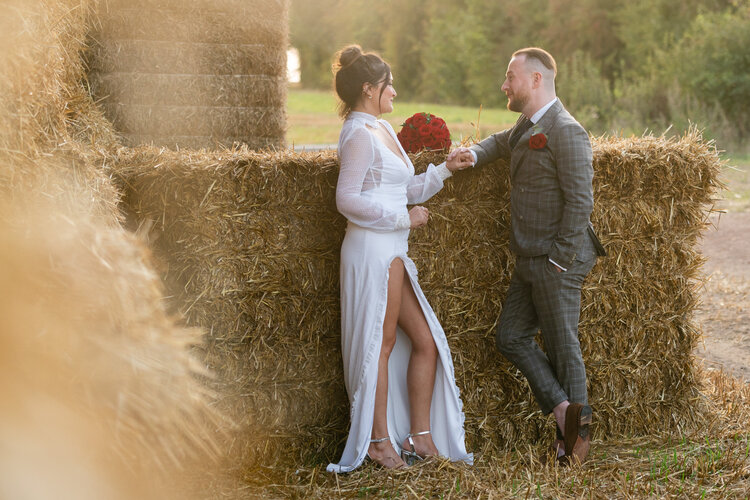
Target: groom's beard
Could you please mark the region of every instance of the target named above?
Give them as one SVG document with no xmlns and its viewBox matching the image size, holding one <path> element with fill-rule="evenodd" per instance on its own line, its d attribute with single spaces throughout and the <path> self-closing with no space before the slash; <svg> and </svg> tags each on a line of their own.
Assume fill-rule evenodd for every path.
<svg viewBox="0 0 750 500">
<path fill-rule="evenodd" d="M 509 97 L 507 108 L 511 111 L 518 112 L 522 112 L 522 111 L 528 102 L 528 96 L 524 96 L 516 94 L 513 94 L 513 97 Z"/>
</svg>

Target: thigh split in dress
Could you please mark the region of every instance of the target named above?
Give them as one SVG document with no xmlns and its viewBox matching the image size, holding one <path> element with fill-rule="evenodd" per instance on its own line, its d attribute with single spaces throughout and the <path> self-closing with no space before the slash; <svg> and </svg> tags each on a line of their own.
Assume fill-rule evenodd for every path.
<svg viewBox="0 0 750 500">
<path fill-rule="evenodd" d="M 340 274 L 341 300 L 342 351 L 346 389 L 349 397 L 351 425 L 345 448 L 339 463 L 328 465 L 327 470 L 333 472 L 348 472 L 358 467 L 364 460 L 369 444 L 373 422 L 378 363 L 382 342 L 383 324 L 386 309 L 389 268 L 394 259 L 399 258 L 403 261 L 406 273 L 432 333 L 439 354 L 430 416 L 432 436 L 440 454 L 454 461 L 473 462 L 473 456 L 465 450 L 464 414 L 458 388 L 455 381 L 453 364 L 445 333 L 420 288 L 414 262 L 407 256 L 409 229 L 384 232 L 360 227 L 350 222 L 342 245 Z M 394 449 L 400 454 L 400 444 L 410 430 L 407 372 L 411 349 L 410 339 L 398 327 L 396 343 L 389 359 L 389 376 L 387 410 L 388 429 Z"/>
</svg>

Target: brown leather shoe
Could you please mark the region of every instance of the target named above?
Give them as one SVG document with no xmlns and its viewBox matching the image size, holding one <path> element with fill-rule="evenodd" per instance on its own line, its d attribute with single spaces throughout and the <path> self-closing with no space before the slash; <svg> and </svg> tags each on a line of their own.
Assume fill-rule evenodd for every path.
<svg viewBox="0 0 750 500">
<path fill-rule="evenodd" d="M 581 403 L 571 403 L 566 410 L 565 437 L 565 463 L 582 463 L 586 458 L 589 452 L 590 446 L 590 425 L 592 421 L 592 410 L 590 406 L 579 404 Z"/>
</svg>

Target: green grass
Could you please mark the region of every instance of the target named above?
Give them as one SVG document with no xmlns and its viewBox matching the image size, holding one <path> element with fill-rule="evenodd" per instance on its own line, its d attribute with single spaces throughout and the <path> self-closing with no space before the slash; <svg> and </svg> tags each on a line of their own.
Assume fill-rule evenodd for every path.
<svg viewBox="0 0 750 500">
<path fill-rule="evenodd" d="M 337 115 L 336 100 L 332 91 L 303 90 L 291 88 L 288 93 L 287 100 L 288 128 L 286 138 L 289 145 L 318 144 L 333 144 L 337 143 L 342 121 Z M 428 112 L 443 118 L 447 123 L 453 141 L 460 141 L 476 135 L 476 123 L 479 118 L 480 138 L 512 125 L 516 120 L 518 115 L 505 109 L 483 109 L 479 115 L 479 108 L 400 101 L 398 96 L 394 102 L 394 112 L 383 116 L 398 132 L 403 122 L 410 116 L 418 112 Z"/>
<path fill-rule="evenodd" d="M 745 211 L 750 210 L 750 154 L 734 154 L 728 153 L 722 155 L 722 159 L 726 160 L 726 164 L 723 168 L 722 179 L 726 184 L 727 188 L 722 194 L 723 199 L 719 207 L 733 211 Z"/>
</svg>

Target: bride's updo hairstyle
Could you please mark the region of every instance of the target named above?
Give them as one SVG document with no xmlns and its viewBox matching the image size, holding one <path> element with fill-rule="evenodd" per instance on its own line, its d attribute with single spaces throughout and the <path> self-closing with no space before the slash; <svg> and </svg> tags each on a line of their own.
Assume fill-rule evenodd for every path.
<svg viewBox="0 0 750 500">
<path fill-rule="evenodd" d="M 333 65 L 334 79 L 334 87 L 340 100 L 339 107 L 339 113 L 340 117 L 346 117 L 362 96 L 364 83 L 369 83 L 375 87 L 388 79 L 391 72 L 390 66 L 378 55 L 372 52 L 364 53 L 359 45 L 352 45 L 344 48 L 336 54 L 336 59 Z M 381 96 L 385 87 L 381 88 Z"/>
</svg>

